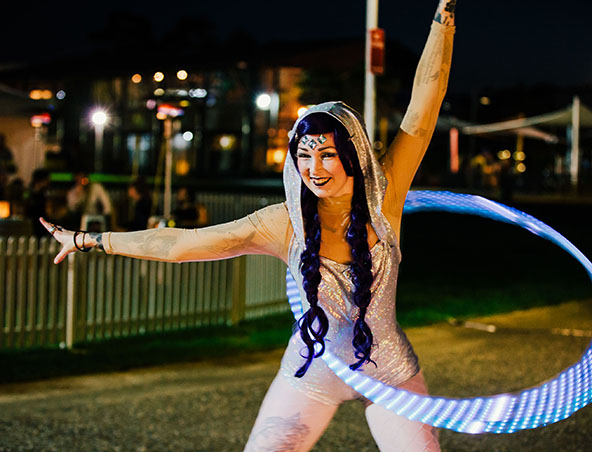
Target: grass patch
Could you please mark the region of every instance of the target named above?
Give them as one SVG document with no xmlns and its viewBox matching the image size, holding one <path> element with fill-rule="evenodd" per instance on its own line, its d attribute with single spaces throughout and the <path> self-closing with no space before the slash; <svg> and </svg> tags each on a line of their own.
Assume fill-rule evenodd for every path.
<svg viewBox="0 0 592 452">
<path fill-rule="evenodd" d="M 201 361 L 247 355 L 252 352 L 269 350 L 285 347 L 290 336 L 293 320 L 291 314 L 288 313 L 251 321 L 246 321 L 236 326 L 218 326 L 163 333 L 154 333 L 128 338 L 117 338 L 95 343 L 79 343 L 71 350 L 64 350 L 56 347 L 21 350 L 0 351 L 2 366 L 0 373 L 0 383 L 20 381 L 29 381 L 75 374 L 117 371 L 138 367 L 179 362 Z"/>
</svg>

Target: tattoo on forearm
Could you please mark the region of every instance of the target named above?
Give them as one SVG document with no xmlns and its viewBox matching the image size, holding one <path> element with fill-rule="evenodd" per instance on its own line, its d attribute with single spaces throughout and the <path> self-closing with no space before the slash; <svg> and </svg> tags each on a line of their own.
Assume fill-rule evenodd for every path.
<svg viewBox="0 0 592 452">
<path fill-rule="evenodd" d="M 429 38 L 426 48 L 420 60 L 415 80 L 415 85 L 427 85 L 433 83 L 439 78 L 443 63 L 443 51 L 445 47 L 444 37 L 439 34 Z"/>
<path fill-rule="evenodd" d="M 167 259 L 170 257 L 172 249 L 179 239 L 179 235 L 172 230 L 170 231 L 166 229 L 155 229 L 155 230 L 148 232 L 131 233 L 129 240 L 129 252 L 132 254 L 139 254 L 145 257 L 150 257 L 162 259 Z"/>
<path fill-rule="evenodd" d="M 456 0 L 441 0 L 436 13 L 434 20 L 444 25 L 450 26 L 454 25 L 455 17 Z"/>
<path fill-rule="evenodd" d="M 450 63 L 452 55 L 452 37 L 434 31 L 429 38 L 419 63 L 414 83 L 414 92 L 411 103 L 402 123 L 401 128 L 412 135 L 423 137 L 430 137 L 437 118 L 437 111 L 433 109 L 436 101 L 438 107 L 445 93 L 450 69 Z"/>
<path fill-rule="evenodd" d="M 214 233 L 218 236 L 207 236 L 203 242 L 201 241 L 194 246 L 187 248 L 188 254 L 200 255 L 205 253 L 209 256 L 228 256 L 250 248 L 253 244 L 256 235 L 255 231 L 249 233 L 246 237 L 242 237 L 229 230 Z"/>
<path fill-rule="evenodd" d="M 98 233 L 90 232 L 88 234 L 90 238 L 95 240 L 96 242 L 96 248 L 100 249 L 100 250 L 104 251 L 104 248 L 102 240 L 102 233 Z"/>
<path fill-rule="evenodd" d="M 276 451 L 289 452 L 299 451 L 311 429 L 300 420 L 300 414 L 297 413 L 289 418 L 284 418 L 279 416 L 267 418 L 252 434 L 246 447 L 245 452 L 272 452 Z"/>
<path fill-rule="evenodd" d="M 451 14 L 453 17 L 454 15 L 456 4 L 456 0 L 449 0 L 446 5 L 445 10 Z"/>
</svg>

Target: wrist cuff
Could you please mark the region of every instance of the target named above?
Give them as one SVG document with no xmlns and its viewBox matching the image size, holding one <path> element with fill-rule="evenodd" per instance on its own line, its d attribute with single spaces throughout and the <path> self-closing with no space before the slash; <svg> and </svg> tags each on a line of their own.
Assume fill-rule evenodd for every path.
<svg viewBox="0 0 592 452">
<path fill-rule="evenodd" d="M 111 236 L 112 232 L 106 232 L 102 234 L 102 242 L 105 254 L 113 254 L 113 251 L 111 241 Z"/>
</svg>

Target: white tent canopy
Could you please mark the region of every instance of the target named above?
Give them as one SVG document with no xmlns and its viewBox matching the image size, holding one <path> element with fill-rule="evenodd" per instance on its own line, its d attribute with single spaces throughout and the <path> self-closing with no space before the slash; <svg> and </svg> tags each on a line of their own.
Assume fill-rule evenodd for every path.
<svg viewBox="0 0 592 452">
<path fill-rule="evenodd" d="M 489 124 L 481 125 L 468 125 L 461 128 L 461 132 L 468 135 L 476 135 L 498 133 L 506 133 L 512 131 L 516 133 L 537 138 L 541 138 L 551 142 L 556 142 L 557 138 L 553 135 L 542 131 L 537 127 L 570 127 L 570 146 L 569 161 L 571 178 L 572 184 L 576 185 L 578 181 L 578 177 L 580 162 L 579 135 L 579 131 L 581 127 L 592 127 L 592 110 L 581 103 L 577 96 L 573 98 L 573 103 L 563 109 L 557 111 L 528 118 L 521 118 Z"/>
<path fill-rule="evenodd" d="M 565 127 L 572 124 L 573 108 L 573 104 L 561 110 L 528 118 L 522 118 L 483 125 L 474 125 L 466 126 L 461 129 L 462 133 L 471 135 L 501 132 L 510 130 L 536 126 L 550 126 Z M 592 110 L 585 106 L 580 104 L 580 127 L 592 127 Z"/>
</svg>

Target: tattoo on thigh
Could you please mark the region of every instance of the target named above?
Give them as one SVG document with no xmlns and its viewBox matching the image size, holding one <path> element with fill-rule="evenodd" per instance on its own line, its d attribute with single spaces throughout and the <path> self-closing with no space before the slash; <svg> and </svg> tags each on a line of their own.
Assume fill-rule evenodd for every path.
<svg viewBox="0 0 592 452">
<path fill-rule="evenodd" d="M 266 419 L 261 426 L 254 431 L 250 439 L 245 452 L 297 452 L 310 431 L 309 427 L 301 422 L 299 412 L 294 415 L 288 418 L 278 417 L 270 417 Z"/>
</svg>

